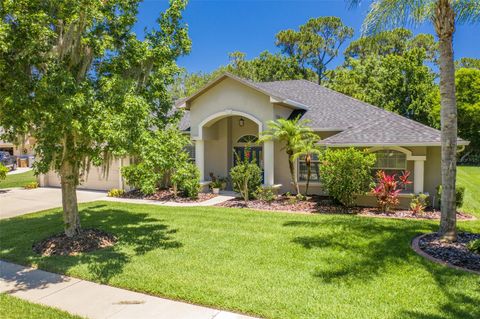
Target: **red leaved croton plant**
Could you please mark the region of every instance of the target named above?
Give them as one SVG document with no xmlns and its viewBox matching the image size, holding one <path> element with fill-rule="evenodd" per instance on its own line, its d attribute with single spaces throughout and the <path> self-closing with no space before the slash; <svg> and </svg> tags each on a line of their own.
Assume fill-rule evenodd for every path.
<svg viewBox="0 0 480 319">
<path fill-rule="evenodd" d="M 407 185 L 413 183 L 409 180 L 410 172 L 408 171 L 403 171 L 402 174 L 397 176 L 397 174 L 389 175 L 380 169 L 377 174 L 377 185 L 370 191 L 377 199 L 377 203 L 382 212 L 389 212 L 399 204 L 398 196 L 403 188 Z"/>
</svg>

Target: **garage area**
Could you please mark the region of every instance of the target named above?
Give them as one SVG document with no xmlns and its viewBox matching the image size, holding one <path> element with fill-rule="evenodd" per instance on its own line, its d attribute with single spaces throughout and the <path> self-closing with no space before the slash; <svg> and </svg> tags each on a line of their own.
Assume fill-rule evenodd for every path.
<svg viewBox="0 0 480 319">
<path fill-rule="evenodd" d="M 124 183 L 121 174 L 121 168 L 123 164 L 123 159 L 116 159 L 111 162 L 108 171 L 104 171 L 102 167 L 98 167 L 92 166 L 87 175 L 83 179 L 77 189 L 101 190 L 106 191 L 114 188 L 123 189 L 124 187 Z M 51 170 L 48 174 L 43 175 L 39 178 L 40 186 L 45 187 L 60 187 L 60 179 L 57 173 Z"/>
</svg>

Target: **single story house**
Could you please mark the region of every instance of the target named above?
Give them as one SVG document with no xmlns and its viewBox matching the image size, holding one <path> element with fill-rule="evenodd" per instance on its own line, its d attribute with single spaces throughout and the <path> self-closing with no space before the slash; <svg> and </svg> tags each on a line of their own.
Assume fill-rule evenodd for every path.
<svg viewBox="0 0 480 319">
<path fill-rule="evenodd" d="M 269 121 L 281 118 L 293 119 L 299 116 L 303 119 L 309 120 L 309 124 L 313 130 L 321 139 L 321 144 L 327 147 L 341 148 L 354 147 L 364 149 L 377 154 L 376 168 L 391 171 L 410 170 L 412 183 L 402 196 L 409 197 L 414 193 L 435 193 L 435 187 L 441 183 L 441 135 L 439 131 L 399 115 L 374 106 L 306 80 L 295 80 L 268 82 L 254 82 L 226 73 L 211 82 L 194 94 L 177 102 L 177 107 L 186 110 L 179 126 L 181 130 L 190 135 L 193 145 L 191 155 L 199 169 L 201 181 L 207 184 L 211 175 L 227 177 L 236 160 L 235 152 L 242 158 L 246 145 L 250 146 L 252 156 L 256 159 L 263 171 L 265 185 L 278 187 L 282 191 L 293 191 L 288 166 L 288 159 L 279 142 L 269 141 L 260 145 L 253 143 L 266 128 Z M 122 164 L 120 159 L 110 167 L 109 177 L 102 177 L 99 172 L 92 172 L 95 176 L 89 177 L 83 186 L 96 189 L 106 189 L 125 186 L 118 171 Z M 318 171 L 320 163 L 316 161 L 312 172 L 310 189 L 312 193 L 323 193 Z M 297 164 L 297 172 L 300 185 L 304 186 L 306 181 L 306 166 L 300 159 Z M 58 179 L 51 172 L 43 178 L 43 185 L 59 185 Z M 373 197 L 364 196 L 358 200 L 360 204 L 374 204 Z M 459 139 L 458 145 L 468 145 L 467 141 Z"/>
</svg>

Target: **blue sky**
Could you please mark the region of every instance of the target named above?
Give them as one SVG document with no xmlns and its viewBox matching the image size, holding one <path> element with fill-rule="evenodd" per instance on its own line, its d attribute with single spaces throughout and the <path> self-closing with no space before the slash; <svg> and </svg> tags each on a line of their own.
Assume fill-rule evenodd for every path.
<svg viewBox="0 0 480 319">
<path fill-rule="evenodd" d="M 189 27 L 189 34 L 192 40 L 192 52 L 187 56 L 180 58 L 178 62 L 190 72 L 204 71 L 209 72 L 220 66 L 228 63 L 228 53 L 239 50 L 246 53 L 248 58 L 253 58 L 263 51 L 277 52 L 278 50 L 274 44 L 274 38 L 276 33 L 281 30 L 291 28 L 296 29 L 310 18 L 321 16 L 339 16 L 345 24 L 355 29 L 354 40 L 360 36 L 360 27 L 368 9 L 368 1 L 364 1 L 360 7 L 349 9 L 344 0 L 191 0 L 184 14 L 184 19 Z M 457 26 L 454 41 L 455 58 L 466 57 L 473 57 L 480 58 L 480 25 Z M 143 36 L 143 29 L 155 26 L 155 21 L 161 11 L 165 10 L 168 4 L 167 0 L 144 0 L 140 7 L 137 24 L 133 30 Z M 415 28 L 410 28 L 415 33 L 434 33 L 429 23 Z M 343 56 L 339 55 L 329 66 L 331 68 L 343 62 Z M 341 48 L 342 53 L 348 43 Z"/>
</svg>

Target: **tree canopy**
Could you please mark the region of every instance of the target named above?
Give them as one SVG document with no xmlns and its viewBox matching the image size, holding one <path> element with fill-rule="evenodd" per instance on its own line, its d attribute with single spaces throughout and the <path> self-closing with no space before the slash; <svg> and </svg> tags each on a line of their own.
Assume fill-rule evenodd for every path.
<svg viewBox="0 0 480 319">
<path fill-rule="evenodd" d="M 66 236 L 78 234 L 80 227 L 75 190 L 91 163 L 108 165 L 111 156 L 137 152 L 142 139 L 155 127 L 162 128 L 170 122 L 171 101 L 167 89 L 173 82 L 173 78 L 180 70 L 176 64 L 176 58 L 188 52 L 191 46 L 186 27 L 182 21 L 182 12 L 186 5 L 186 0 L 171 0 L 169 8 L 158 17 L 156 28 L 146 31 L 144 38 L 140 39 L 131 31 L 136 19 L 139 0 L 117 0 L 107 1 L 75 0 L 63 1 L 20 0 L 3 2 L 0 8 L 0 124 L 4 129 L 8 138 L 12 140 L 21 135 L 28 134 L 36 139 L 35 149 L 37 156 L 35 167 L 36 173 L 45 173 L 51 169 L 57 171 L 61 179 Z"/>
<path fill-rule="evenodd" d="M 410 31 L 403 29 L 390 30 L 371 36 L 365 36 L 351 43 L 345 52 L 346 60 L 344 64 L 331 72 L 329 76 L 330 80 L 325 83 L 328 87 L 358 99 L 423 123 L 427 125 L 432 125 L 432 109 L 439 103 L 438 88 L 435 82 L 435 74 L 426 64 L 429 54 L 426 50 L 435 47 L 431 42 L 433 38 L 425 42 L 429 45 L 417 45 L 419 39 L 413 38 Z"/>
<path fill-rule="evenodd" d="M 307 23 L 301 26 L 299 31 L 289 29 L 281 31 L 276 35 L 276 45 L 281 48 L 283 53 L 295 59 L 300 67 L 304 69 L 309 66 L 314 70 L 317 75 L 319 85 L 324 78 L 327 65 L 338 55 L 339 48 L 345 41 L 353 36 L 353 29 L 343 24 L 339 17 L 319 17 L 310 19 Z"/>
</svg>

